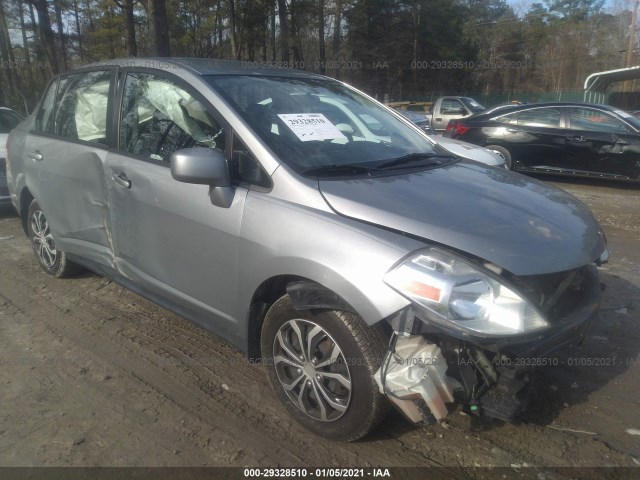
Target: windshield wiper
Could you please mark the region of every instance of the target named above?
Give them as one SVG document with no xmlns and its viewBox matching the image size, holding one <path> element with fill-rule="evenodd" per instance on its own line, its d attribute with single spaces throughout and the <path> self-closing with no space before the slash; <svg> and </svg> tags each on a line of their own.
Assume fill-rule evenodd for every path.
<svg viewBox="0 0 640 480">
<path fill-rule="evenodd" d="M 441 165 L 454 158 L 452 155 L 443 155 L 432 153 L 427 153 L 415 152 L 390 160 L 384 162 L 375 166 L 378 169 L 386 169 L 410 163 L 426 160 L 434 160 L 428 164 L 431 165 Z"/>
<path fill-rule="evenodd" d="M 326 176 L 357 175 L 365 173 L 369 173 L 373 170 L 377 170 L 375 168 L 351 164 L 332 164 L 309 168 L 302 171 L 302 174 L 308 176 Z"/>
</svg>

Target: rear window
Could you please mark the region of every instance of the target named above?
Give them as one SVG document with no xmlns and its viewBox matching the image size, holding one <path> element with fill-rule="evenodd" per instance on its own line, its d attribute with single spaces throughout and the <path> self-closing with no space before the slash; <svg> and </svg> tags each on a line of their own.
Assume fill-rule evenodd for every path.
<svg viewBox="0 0 640 480">
<path fill-rule="evenodd" d="M 5 134 L 9 133 L 13 128 L 15 128 L 22 119 L 20 115 L 15 112 L 11 110 L 0 110 L 0 133 Z"/>
<path fill-rule="evenodd" d="M 559 108 L 534 108 L 531 109 L 520 111 L 498 117 L 495 120 L 505 123 L 531 127 L 556 128 L 560 128 L 561 118 L 561 113 Z"/>
<path fill-rule="evenodd" d="M 95 71 L 91 72 L 71 75 L 62 79 L 58 90 L 57 101 L 57 107 L 55 113 L 54 134 L 71 140 L 77 140 L 100 143 L 106 143 L 107 111 L 111 75 L 111 71 Z"/>
</svg>

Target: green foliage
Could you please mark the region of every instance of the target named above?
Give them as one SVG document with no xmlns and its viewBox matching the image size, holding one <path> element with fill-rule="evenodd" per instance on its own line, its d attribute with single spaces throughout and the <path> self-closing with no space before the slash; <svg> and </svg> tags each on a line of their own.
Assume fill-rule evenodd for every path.
<svg viewBox="0 0 640 480">
<path fill-rule="evenodd" d="M 255 61 L 281 59 L 285 46 L 298 67 L 313 71 L 322 71 L 354 84 L 380 99 L 399 100 L 403 98 L 427 99 L 443 93 L 473 94 L 483 98 L 551 95 L 555 97 L 564 90 L 579 90 L 586 75 L 596 71 L 624 66 L 631 13 L 627 9 L 611 14 L 604 10 L 604 0 L 541 0 L 517 15 L 507 0 L 165 0 L 170 52 L 176 56 L 227 58 Z M 149 0 L 57 0 L 64 24 L 65 56 L 61 55 L 62 41 L 52 1 L 48 0 L 51 33 L 59 58 L 66 58 L 69 67 L 137 52 L 137 56 L 147 56 L 152 51 Z M 13 44 L 10 52 L 0 52 L 0 60 L 6 64 L 10 53 L 18 68 L 0 71 L 0 89 L 5 102 L 21 101 L 15 85 L 32 94 L 34 103 L 42 87 L 56 67 L 48 63 L 50 52 L 39 31 L 37 14 L 33 25 L 28 6 L 37 0 L 1 0 Z M 21 5 L 26 39 L 26 49 L 21 40 L 20 17 Z M 129 5 L 133 5 L 133 16 L 125 15 Z M 321 48 L 320 32 L 324 37 L 325 49 Z M 341 28 L 336 32 L 337 11 Z M 286 29 L 280 22 L 286 18 Z"/>
</svg>

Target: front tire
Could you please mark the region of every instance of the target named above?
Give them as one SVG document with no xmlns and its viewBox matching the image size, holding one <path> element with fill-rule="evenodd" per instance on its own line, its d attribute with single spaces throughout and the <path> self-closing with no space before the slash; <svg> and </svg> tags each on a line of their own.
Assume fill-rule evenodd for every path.
<svg viewBox="0 0 640 480">
<path fill-rule="evenodd" d="M 81 267 L 69 260 L 63 251 L 57 249 L 51 233 L 49 224 L 42 210 L 36 200 L 33 200 L 29 206 L 27 222 L 28 228 L 28 235 L 31 242 L 35 257 L 44 271 L 53 276 L 59 278 L 68 277 L 78 273 Z"/>
<path fill-rule="evenodd" d="M 505 164 L 509 170 L 513 170 L 513 164 L 510 152 L 505 148 L 499 145 L 489 145 L 485 147 L 485 148 L 497 154 L 503 158 L 505 162 Z"/>
<path fill-rule="evenodd" d="M 388 403 L 380 393 L 373 376 L 381 364 L 384 356 L 387 339 L 380 325 L 368 327 L 358 315 L 350 312 L 322 310 L 295 310 L 289 296 L 285 295 L 275 302 L 267 313 L 262 330 L 261 343 L 262 359 L 271 385 L 279 399 L 291 415 L 307 429 L 320 436 L 334 440 L 353 441 L 369 433 L 384 417 L 388 410 Z"/>
</svg>

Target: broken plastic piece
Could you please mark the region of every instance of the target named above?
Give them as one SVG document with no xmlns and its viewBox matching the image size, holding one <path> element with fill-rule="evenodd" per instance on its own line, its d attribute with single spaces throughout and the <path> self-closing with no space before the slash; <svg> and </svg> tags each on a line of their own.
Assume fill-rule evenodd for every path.
<svg viewBox="0 0 640 480">
<path fill-rule="evenodd" d="M 386 394 L 405 416 L 415 423 L 428 420 L 421 410 L 420 401 L 424 402 L 435 419 L 440 421 L 448 415 L 446 404 L 454 401 L 452 388 L 449 379 L 446 375 L 447 364 L 438 345 L 430 343 L 422 336 L 415 336 L 405 337 L 401 336 L 396 339 L 395 353 L 391 358 L 385 375 L 384 389 L 382 379 L 382 368 L 376 372 L 375 378 L 382 393 Z"/>
</svg>

